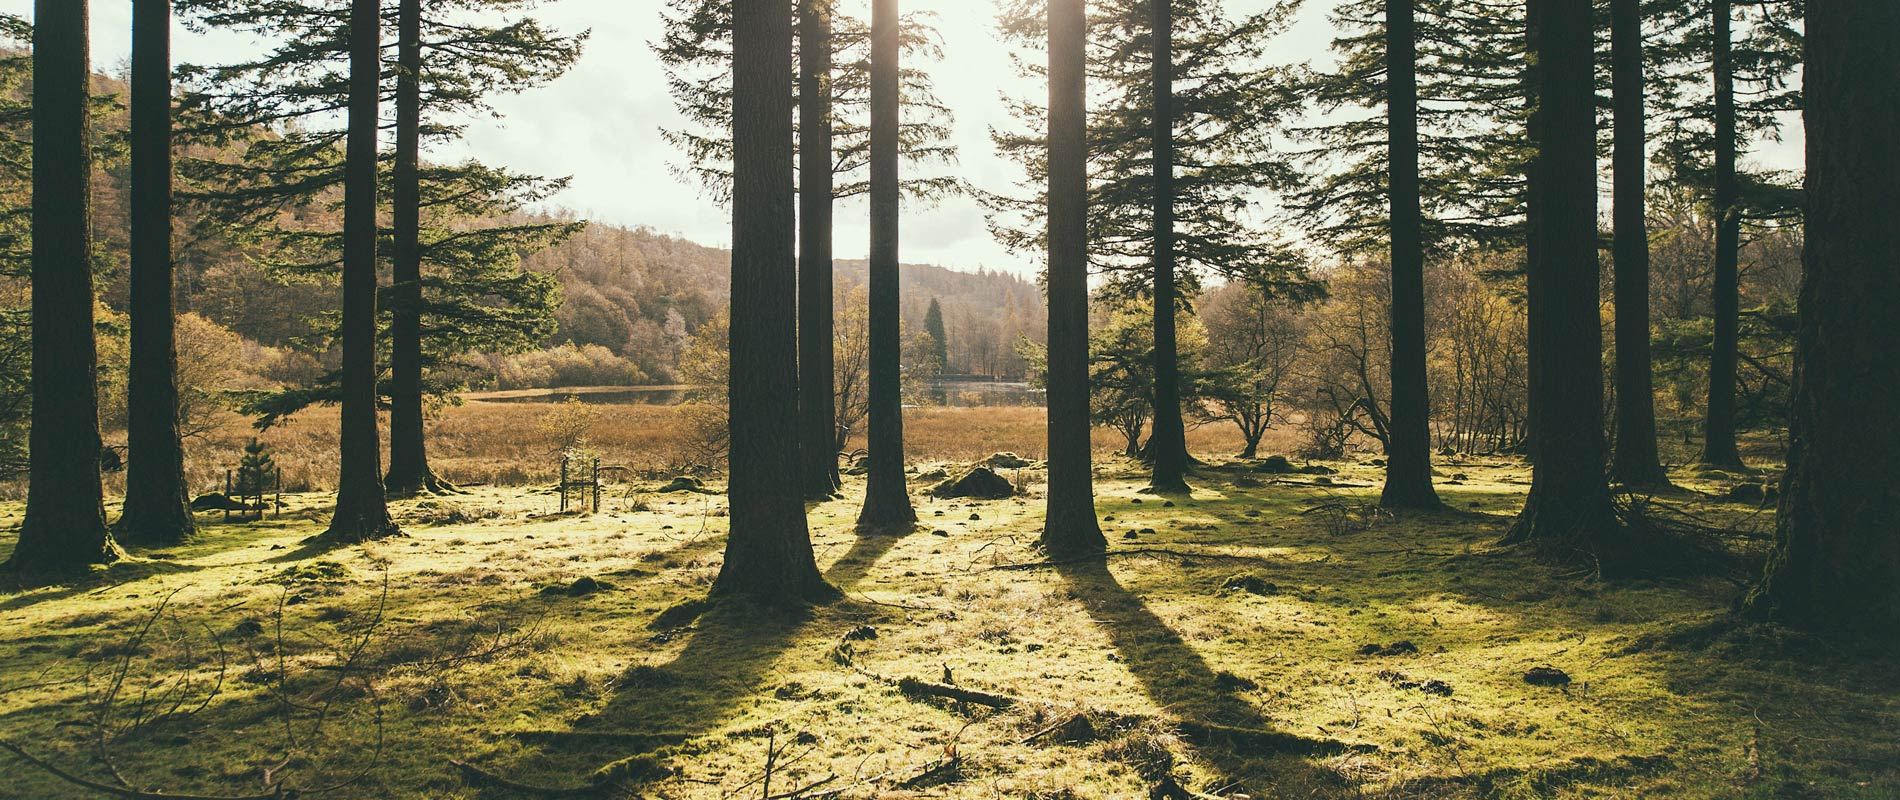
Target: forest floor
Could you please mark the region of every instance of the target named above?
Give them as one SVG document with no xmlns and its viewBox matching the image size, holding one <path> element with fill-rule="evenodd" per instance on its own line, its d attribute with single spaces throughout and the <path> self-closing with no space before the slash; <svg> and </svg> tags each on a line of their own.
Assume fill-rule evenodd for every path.
<svg viewBox="0 0 1900 800">
<path fill-rule="evenodd" d="M 1391 516 L 1374 510 L 1379 468 L 1352 462 L 1331 476 L 1262 474 L 1243 462 L 1201 470 L 1192 497 L 1148 496 L 1132 464 L 1104 464 L 1097 492 L 1111 551 L 1107 558 L 1038 566 L 1039 476 L 1025 469 L 1026 495 L 996 501 L 936 500 L 913 483 L 923 525 L 909 536 L 858 536 L 853 496 L 811 507 L 819 565 L 844 599 L 795 614 L 703 599 L 721 561 L 724 497 L 623 486 L 598 514 L 558 514 L 552 492 L 491 487 L 396 505 L 406 537 L 325 552 L 300 543 L 325 524 L 327 494 L 294 495 L 282 517 L 243 525 L 203 514 L 203 534 L 189 545 L 140 553 L 79 583 L 0 592 L 0 740 L 81 781 L 214 796 L 266 795 L 272 782 L 328 797 L 495 798 L 526 796 L 514 783 L 609 797 L 884 797 L 1143 798 L 1167 776 L 1200 797 L 1900 797 L 1900 658 L 1869 646 L 1732 621 L 1737 582 L 1714 576 L 1603 583 L 1494 545 L 1526 492 L 1528 469 L 1514 460 L 1454 457 L 1439 465 L 1448 512 Z M 1773 511 L 1720 498 L 1736 476 L 1681 474 L 1686 491 L 1656 500 L 1732 529 L 1765 533 Z M 0 798 L 100 797 L 0 749 Z M 0 505 L 0 531 L 16 528 L 20 507 Z"/>
</svg>

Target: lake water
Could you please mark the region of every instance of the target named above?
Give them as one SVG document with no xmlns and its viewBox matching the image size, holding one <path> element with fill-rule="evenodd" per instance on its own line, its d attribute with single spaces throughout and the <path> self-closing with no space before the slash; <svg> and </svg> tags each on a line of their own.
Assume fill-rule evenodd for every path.
<svg viewBox="0 0 1900 800">
<path fill-rule="evenodd" d="M 676 405 L 685 401 L 690 393 L 690 387 L 674 386 L 647 387 L 584 387 L 561 389 L 471 393 L 465 399 L 478 402 L 513 403 L 539 403 L 562 402 L 571 396 L 587 404 L 612 405 Z M 1042 391 L 1022 382 L 962 379 L 935 380 L 927 390 L 928 403 L 956 407 L 1011 406 L 1041 406 L 1045 402 Z"/>
</svg>

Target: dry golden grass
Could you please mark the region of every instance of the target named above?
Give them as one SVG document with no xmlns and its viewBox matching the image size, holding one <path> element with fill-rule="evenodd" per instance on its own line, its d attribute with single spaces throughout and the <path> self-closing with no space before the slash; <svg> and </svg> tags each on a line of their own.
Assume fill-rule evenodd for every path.
<svg viewBox="0 0 1900 800">
<path fill-rule="evenodd" d="M 430 462 L 440 476 L 460 485 L 516 486 L 554 482 L 559 472 L 559 439 L 541 427 L 541 420 L 561 406 L 557 402 L 470 402 L 438 410 L 429 427 Z M 188 480 L 195 493 L 222 488 L 225 470 L 235 468 L 245 443 L 254 435 L 268 443 L 289 491 L 327 490 L 334 487 L 338 437 L 335 408 L 315 408 L 265 432 L 255 432 L 244 418 L 228 414 L 217 428 L 188 442 Z M 914 461 L 965 462 L 1000 452 L 1012 452 L 1033 460 L 1044 457 L 1047 419 L 1044 409 L 1029 407 L 922 407 L 905 410 L 907 456 Z M 589 445 L 607 463 L 628 466 L 650 475 L 676 471 L 696 461 L 694 443 L 677 407 L 639 404 L 589 405 L 600 413 L 589 431 Z M 1188 432 L 1190 450 L 1204 458 L 1229 458 L 1244 445 L 1231 424 L 1203 425 Z M 1298 445 L 1296 431 L 1273 431 L 1262 445 L 1262 453 L 1286 453 Z M 1097 428 L 1094 444 L 1101 454 L 1119 453 L 1123 444 L 1115 432 Z M 122 476 L 110 476 L 106 490 L 114 495 L 122 490 Z M 861 434 L 846 445 L 850 450 L 864 447 Z M 107 434 L 108 441 L 123 441 L 123 434 Z"/>
</svg>

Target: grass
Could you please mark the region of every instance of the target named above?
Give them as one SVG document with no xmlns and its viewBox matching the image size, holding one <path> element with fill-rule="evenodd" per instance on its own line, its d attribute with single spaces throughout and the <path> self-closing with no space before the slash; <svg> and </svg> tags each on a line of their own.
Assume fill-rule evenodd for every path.
<svg viewBox="0 0 1900 800">
<path fill-rule="evenodd" d="M 1041 505 L 1033 471 L 1028 496 L 996 501 L 940 501 L 915 492 L 924 525 L 907 537 L 857 537 L 854 496 L 811 507 L 819 564 L 846 599 L 796 614 L 701 600 L 717 570 L 724 536 L 723 497 L 621 489 L 599 515 L 555 515 L 552 495 L 502 486 L 397 505 L 407 537 L 318 554 L 299 545 L 326 521 L 326 494 L 298 494 L 284 518 L 248 525 L 209 522 L 199 540 L 115 566 L 78 583 L 0 593 L 0 736 L 58 764 L 106 781 L 92 730 L 115 674 L 127 675 L 107 717 L 115 763 L 138 786 L 215 794 L 255 793 L 268 769 L 299 788 L 355 778 L 341 797 L 464 798 L 518 796 L 468 779 L 450 762 L 461 759 L 518 782 L 573 786 L 616 761 L 619 791 L 638 797 L 762 797 L 821 781 L 845 797 L 1140 797 L 1164 770 L 1195 791 L 1317 798 L 1886 797 L 1900 796 L 1900 665 L 1891 654 L 1729 620 L 1735 585 L 1712 578 L 1600 584 L 1492 546 L 1523 496 L 1529 470 L 1510 460 L 1447 459 L 1443 492 L 1455 512 L 1391 517 L 1372 511 L 1378 468 L 1342 462 L 1330 486 L 1231 468 L 1203 469 L 1191 499 L 1147 496 L 1132 465 L 1107 459 L 1097 489 L 1112 549 L 1152 551 L 1042 569 L 992 569 L 1031 561 Z M 1194 744 L 1169 719 L 1234 726 L 1349 747 L 1312 755 L 1277 753 L 1244 740 Z M 946 680 L 1030 701 L 1005 711 L 908 698 L 882 679 Z M 1681 473 L 1692 493 L 1666 499 L 1738 528 L 1764 528 L 1766 513 L 1709 498 L 1723 483 Z M 8 775 L 0 797 L 89 797 L 1 752 Z M 959 769 L 927 787 L 900 791 L 892 785 L 954 755 Z M 1567 688 L 1527 685 L 1524 672 L 1545 665 L 1569 674 Z M 139 714 L 156 717 L 168 692 L 189 697 L 178 714 L 128 730 Z"/>
</svg>

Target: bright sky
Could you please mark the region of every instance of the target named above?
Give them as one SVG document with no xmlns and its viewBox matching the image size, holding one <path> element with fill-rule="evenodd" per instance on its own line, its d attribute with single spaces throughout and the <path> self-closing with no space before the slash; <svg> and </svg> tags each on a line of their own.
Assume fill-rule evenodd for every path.
<svg viewBox="0 0 1900 800">
<path fill-rule="evenodd" d="M 502 118 L 477 120 L 462 143 L 432 151 L 433 158 L 455 159 L 468 156 L 534 174 L 572 177 L 572 186 L 554 201 L 590 219 L 624 225 L 644 225 L 709 245 L 724 246 L 730 241 L 728 215 L 667 170 L 679 157 L 658 135 L 661 127 L 677 127 L 680 121 L 667 95 L 660 66 L 648 45 L 659 36 L 661 0 L 547 0 L 535 15 L 565 31 L 592 30 L 592 36 L 582 60 L 558 82 L 495 102 Z M 977 186 L 1004 189 L 1017 177 L 1016 167 L 996 155 L 987 136 L 991 128 L 1011 125 L 998 91 L 1027 96 L 1044 90 L 1017 77 L 994 32 L 995 0 L 901 0 L 905 9 L 936 12 L 945 58 L 934 70 L 938 93 L 957 114 L 954 140 L 960 146 L 962 175 Z M 931 208 L 910 204 L 903 215 L 903 260 L 969 270 L 983 267 L 1025 273 L 1034 268 L 992 241 L 976 201 L 961 197 Z M 95 68 L 112 70 L 126 61 L 130 45 L 130 0 L 90 0 Z M 1325 15 L 1333 0 L 1310 0 L 1295 28 L 1274 45 L 1274 61 L 1325 63 L 1332 34 Z M 174 58 L 180 62 L 219 63 L 253 51 L 260 44 L 233 34 L 198 35 L 179 29 L 174 33 Z M 837 213 L 836 250 L 840 258 L 862 257 L 868 248 L 867 210 L 861 201 L 842 203 Z M 1763 148 L 1758 160 L 1777 166 L 1799 166 L 1799 123 L 1793 122 L 1788 141 Z M 0 0 L 0 11 L 31 16 L 32 0 Z M 1243 13 L 1265 7 L 1269 0 L 1228 0 L 1229 11 Z M 847 12 L 864 15 L 869 0 L 843 0 Z"/>
</svg>

